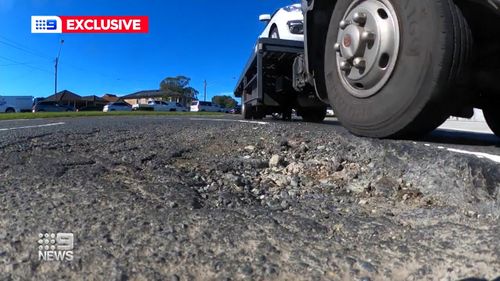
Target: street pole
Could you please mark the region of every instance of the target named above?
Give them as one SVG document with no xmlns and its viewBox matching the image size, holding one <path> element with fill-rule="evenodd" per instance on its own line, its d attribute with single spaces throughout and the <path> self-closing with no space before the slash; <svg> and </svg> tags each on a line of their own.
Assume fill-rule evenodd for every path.
<svg viewBox="0 0 500 281">
<path fill-rule="evenodd" d="M 54 95 L 57 94 L 58 74 L 58 57 L 56 57 L 55 62 L 55 86 Z"/>
<path fill-rule="evenodd" d="M 204 101 L 207 101 L 207 82 L 208 81 L 204 80 Z"/>
<path fill-rule="evenodd" d="M 59 60 L 63 43 L 64 43 L 64 40 L 61 40 L 60 42 L 60 46 L 58 54 L 55 60 L 55 87 L 54 94 L 57 94 L 58 78 L 58 68 Z"/>
</svg>

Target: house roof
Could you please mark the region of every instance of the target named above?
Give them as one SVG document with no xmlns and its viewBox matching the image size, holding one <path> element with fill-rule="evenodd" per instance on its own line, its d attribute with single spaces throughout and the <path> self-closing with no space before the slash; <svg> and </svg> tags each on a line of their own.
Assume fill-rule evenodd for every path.
<svg viewBox="0 0 500 281">
<path fill-rule="evenodd" d="M 122 97 L 122 99 L 132 99 L 151 98 L 164 96 L 167 94 L 163 91 L 157 90 L 147 90 L 145 91 L 141 91 L 128 95 Z"/>
<path fill-rule="evenodd" d="M 107 102 L 115 102 L 119 100 L 120 98 L 116 96 L 118 95 L 108 94 L 104 94 L 106 95 L 102 96 L 102 99 Z"/>
<path fill-rule="evenodd" d="M 56 94 L 48 97 L 43 101 L 54 101 L 58 102 L 65 101 L 81 101 L 82 99 L 82 97 L 70 91 L 66 90 L 59 92 Z"/>
</svg>

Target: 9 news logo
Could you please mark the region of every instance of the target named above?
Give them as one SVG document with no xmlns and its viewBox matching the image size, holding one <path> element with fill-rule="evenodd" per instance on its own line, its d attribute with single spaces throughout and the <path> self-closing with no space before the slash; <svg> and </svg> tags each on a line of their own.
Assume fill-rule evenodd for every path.
<svg viewBox="0 0 500 281">
<path fill-rule="evenodd" d="M 32 33 L 62 33 L 62 22 L 60 18 L 56 16 L 32 16 L 31 21 Z"/>
<path fill-rule="evenodd" d="M 74 233 L 40 233 L 38 236 L 38 256 L 40 261 L 73 261 L 74 257 Z"/>
</svg>

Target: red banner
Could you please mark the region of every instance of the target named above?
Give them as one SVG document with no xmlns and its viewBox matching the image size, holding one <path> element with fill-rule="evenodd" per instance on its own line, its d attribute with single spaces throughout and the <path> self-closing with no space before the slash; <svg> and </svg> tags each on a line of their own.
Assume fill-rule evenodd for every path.
<svg viewBox="0 0 500 281">
<path fill-rule="evenodd" d="M 65 33 L 148 33 L 149 29 L 149 20 L 147 16 L 60 16 L 62 23 L 62 32 Z"/>
</svg>

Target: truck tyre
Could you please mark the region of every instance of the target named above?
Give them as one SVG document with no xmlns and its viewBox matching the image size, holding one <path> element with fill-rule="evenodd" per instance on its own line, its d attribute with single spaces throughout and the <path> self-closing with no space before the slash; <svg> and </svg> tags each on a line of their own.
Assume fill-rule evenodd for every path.
<svg viewBox="0 0 500 281">
<path fill-rule="evenodd" d="M 497 104 L 492 104 L 483 108 L 483 112 L 487 123 L 496 136 L 500 137 L 500 110 L 499 112 L 500 106 L 500 102 L 495 103 Z"/>
<path fill-rule="evenodd" d="M 264 106 L 253 106 L 252 109 L 252 116 L 254 120 L 261 120 L 265 118 L 267 114 L 266 115 L 266 110 Z"/>
<path fill-rule="evenodd" d="M 253 116 L 252 115 L 252 106 L 243 103 L 242 108 L 242 115 L 245 120 L 251 120 Z"/>
<path fill-rule="evenodd" d="M 305 122 L 319 123 L 323 122 L 326 117 L 326 107 L 322 107 L 318 108 L 312 108 L 302 109 L 298 112 L 301 116 Z"/>
<path fill-rule="evenodd" d="M 8 113 L 15 113 L 15 109 L 11 108 L 7 108 L 5 112 Z"/>
<path fill-rule="evenodd" d="M 411 137 L 421 135 L 432 131 L 446 120 L 452 112 L 460 106 L 457 101 L 465 100 L 468 77 L 467 72 L 472 46 L 472 36 L 468 25 L 460 10 L 451 0 L 415 1 L 387 0 L 339 0 L 336 4 L 329 26 L 325 47 L 324 74 L 326 88 L 329 100 L 341 123 L 354 134 L 371 137 Z"/>
</svg>

